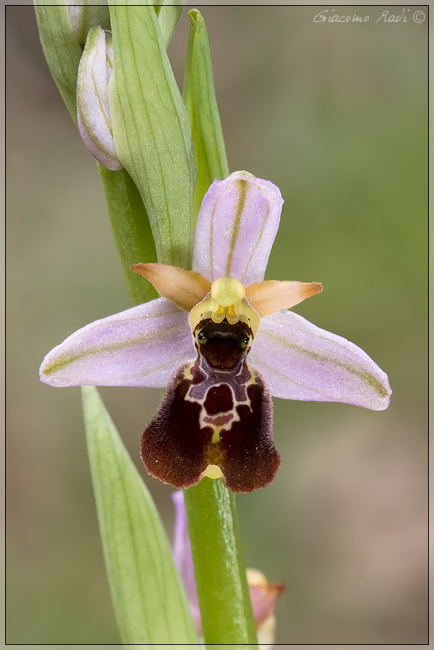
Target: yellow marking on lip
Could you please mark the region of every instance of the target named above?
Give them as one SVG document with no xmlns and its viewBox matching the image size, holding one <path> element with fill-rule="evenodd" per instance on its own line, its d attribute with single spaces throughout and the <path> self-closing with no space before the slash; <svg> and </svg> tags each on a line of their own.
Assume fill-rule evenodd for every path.
<svg viewBox="0 0 434 650">
<path fill-rule="evenodd" d="M 195 361 L 194 361 L 187 365 L 187 366 L 184 370 L 183 377 L 184 375 L 184 379 L 190 380 L 193 379 L 193 376 L 191 371 L 195 363 Z"/>
<path fill-rule="evenodd" d="M 209 464 L 206 469 L 200 476 L 200 480 L 205 477 L 208 477 L 212 479 L 223 478 L 223 474 L 220 468 L 217 465 Z"/>
</svg>

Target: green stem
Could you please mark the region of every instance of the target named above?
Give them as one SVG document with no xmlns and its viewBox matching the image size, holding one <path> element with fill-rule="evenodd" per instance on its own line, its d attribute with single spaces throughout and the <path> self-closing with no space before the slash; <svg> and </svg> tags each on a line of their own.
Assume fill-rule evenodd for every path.
<svg viewBox="0 0 434 650">
<path fill-rule="evenodd" d="M 225 488 L 220 479 L 204 478 L 198 485 L 188 489 L 184 493 L 190 539 L 205 642 L 209 644 L 248 644 L 252 649 L 257 647 L 256 630 L 247 583 L 234 495 Z"/>
<path fill-rule="evenodd" d="M 134 304 L 137 305 L 158 297 L 158 293 L 148 281 L 130 270 L 132 264 L 143 262 L 156 262 L 157 260 L 154 242 L 147 213 L 138 189 L 125 169 L 118 171 L 110 171 L 97 162 L 98 170 L 103 181 L 113 232 L 122 264 L 128 288 Z"/>
</svg>

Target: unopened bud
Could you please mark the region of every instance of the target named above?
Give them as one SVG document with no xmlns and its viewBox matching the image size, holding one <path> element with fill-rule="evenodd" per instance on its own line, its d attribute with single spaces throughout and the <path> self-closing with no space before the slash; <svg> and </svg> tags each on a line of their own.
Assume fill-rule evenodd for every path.
<svg viewBox="0 0 434 650">
<path fill-rule="evenodd" d="M 275 627 L 276 623 L 274 614 L 274 610 L 279 597 L 285 589 L 283 583 L 269 583 L 262 572 L 255 569 L 248 568 L 246 572 L 249 591 L 257 632 L 258 643 L 261 647 L 261 650 L 269 650 L 273 647 L 275 636 Z"/>
<path fill-rule="evenodd" d="M 113 52 L 111 42 L 111 34 L 97 25 L 89 30 L 79 67 L 77 85 L 77 110 L 79 130 L 84 143 L 92 155 L 103 165 L 107 168 L 114 171 L 122 168 L 122 164 L 118 160 L 114 144 L 110 114 L 108 92 L 109 82 L 113 66 Z"/>
</svg>

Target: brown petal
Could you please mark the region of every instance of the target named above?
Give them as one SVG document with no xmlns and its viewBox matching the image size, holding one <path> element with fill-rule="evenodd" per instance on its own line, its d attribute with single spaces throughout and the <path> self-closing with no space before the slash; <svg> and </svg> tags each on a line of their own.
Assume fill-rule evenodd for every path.
<svg viewBox="0 0 434 650">
<path fill-rule="evenodd" d="M 152 283 L 160 295 L 170 300 L 183 310 L 189 311 L 207 295 L 211 287 L 211 283 L 203 276 L 197 272 L 185 270 L 174 266 L 155 263 L 138 263 L 131 267 L 132 271 L 145 277 L 148 281 Z"/>
<path fill-rule="evenodd" d="M 294 281 L 275 281 L 273 280 L 250 284 L 246 289 L 246 297 L 253 308 L 262 316 L 272 314 L 283 309 L 288 309 L 308 298 L 322 291 L 323 287 L 319 282 L 305 283 Z"/>
</svg>

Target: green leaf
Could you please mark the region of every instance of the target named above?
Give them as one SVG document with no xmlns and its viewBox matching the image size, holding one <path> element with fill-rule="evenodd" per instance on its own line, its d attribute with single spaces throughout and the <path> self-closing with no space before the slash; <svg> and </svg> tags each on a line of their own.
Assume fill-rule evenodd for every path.
<svg viewBox="0 0 434 650">
<path fill-rule="evenodd" d="M 194 567 L 195 576 L 205 640 L 206 644 L 249 644 L 251 649 L 257 648 L 256 628 L 248 589 L 234 494 L 227 490 L 220 479 L 203 478 L 199 484 L 184 491 L 184 495 Z"/>
<path fill-rule="evenodd" d="M 148 214 L 155 242 L 158 262 L 187 268 L 191 267 L 193 225 L 192 220 L 192 199 L 196 178 L 196 168 L 190 127 L 186 111 L 169 62 L 155 12 L 152 6 L 119 6 L 111 3 L 110 10 L 113 38 L 114 68 L 109 87 L 110 108 L 115 146 L 118 157 L 131 176 L 140 192 Z"/>
<path fill-rule="evenodd" d="M 82 52 L 81 48 L 73 31 L 67 5 L 58 0 L 35 0 L 35 10 L 40 39 L 47 63 L 54 80 L 75 124 L 77 124 L 76 92 L 78 68 Z"/>
<path fill-rule="evenodd" d="M 152 285 L 144 278 L 131 271 L 131 265 L 140 262 L 157 262 L 155 247 L 147 213 L 139 192 L 126 170 L 112 171 L 97 163 L 98 170 L 103 181 L 113 232 L 122 264 L 129 292 L 135 305 L 157 298 L 158 294 Z"/>
<path fill-rule="evenodd" d="M 197 644 L 198 639 L 176 568 L 173 561 L 169 542 L 154 504 L 135 466 L 129 456 L 104 406 L 95 387 L 83 387 L 82 391 L 85 422 L 91 470 L 105 560 L 116 618 L 122 641 L 126 644 L 176 643 Z"/>
<path fill-rule="evenodd" d="M 185 1 L 186 0 L 178 0 L 178 4 L 173 4 L 171 0 L 163 0 L 158 13 L 158 20 L 160 27 L 164 44 L 166 48 L 167 48 L 171 40 L 177 24 L 181 15 Z"/>
<path fill-rule="evenodd" d="M 196 220 L 204 194 L 216 178 L 221 180 L 229 176 L 229 171 L 214 85 L 210 48 L 206 26 L 201 14 L 197 9 L 193 9 L 188 12 L 191 23 L 184 83 L 184 100 L 191 126 L 198 171 L 198 179 L 193 198 L 193 211 Z"/>
</svg>

